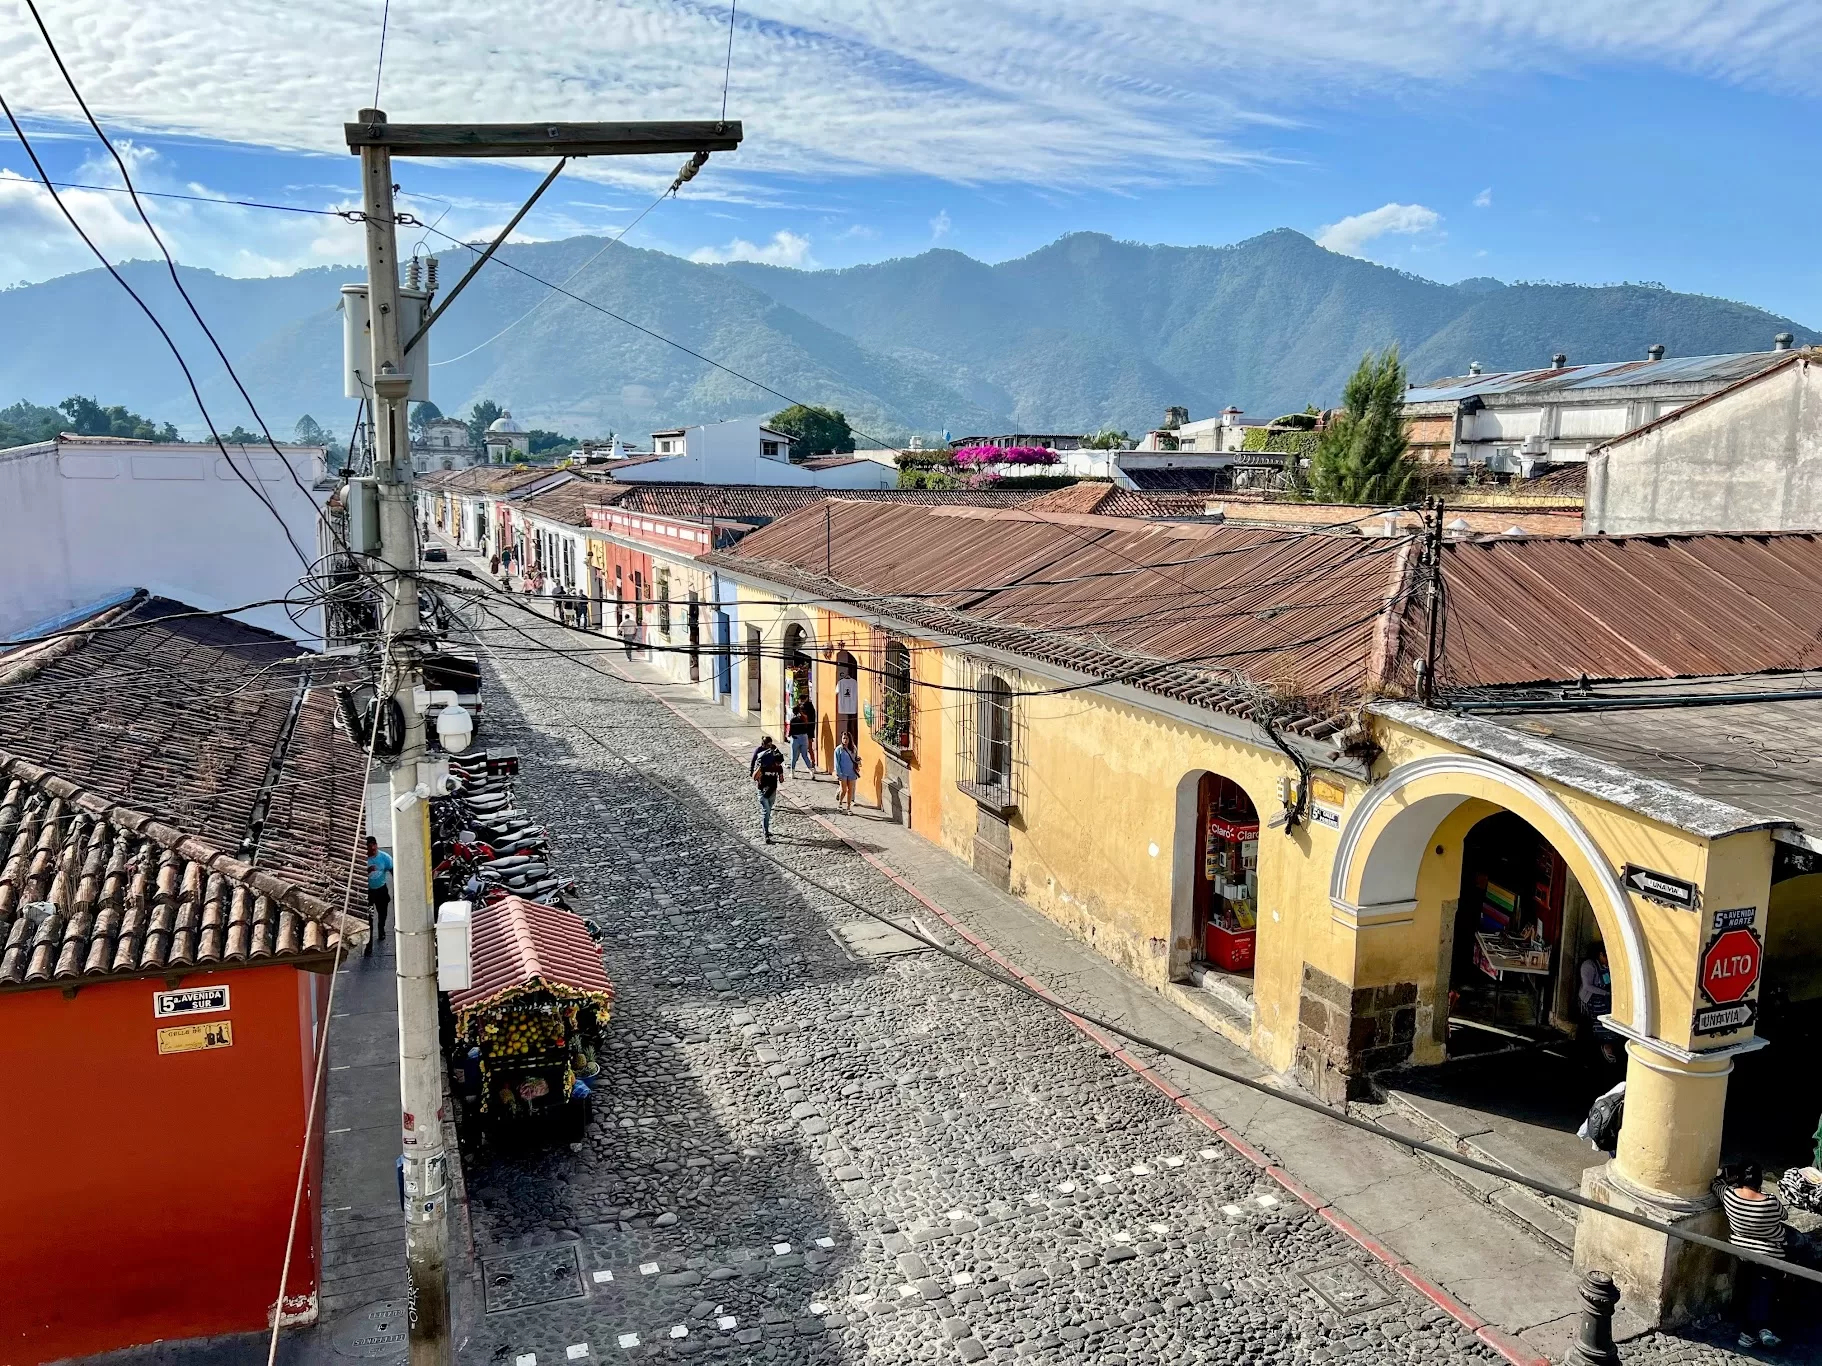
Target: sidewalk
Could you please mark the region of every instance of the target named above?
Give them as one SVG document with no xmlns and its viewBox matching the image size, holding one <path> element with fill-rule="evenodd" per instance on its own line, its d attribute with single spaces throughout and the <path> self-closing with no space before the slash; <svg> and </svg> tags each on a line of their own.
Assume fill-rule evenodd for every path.
<svg viewBox="0 0 1822 1366">
<path fill-rule="evenodd" d="M 1582 1305 L 1565 1251 L 1500 1212 L 1424 1157 L 1168 1059 L 1152 1059 L 1136 1048 L 1129 1063 L 1234 1134 L 1310 1192 L 1328 1217 L 1428 1293 L 1440 1287 L 1442 1307 L 1506 1342 L 1509 1360 L 1560 1359 L 1572 1340 Z M 834 812 L 835 783 L 787 782 L 780 805 L 837 833 L 968 937 L 993 949 L 1061 1001 L 1272 1086 L 1285 1085 L 1254 1058 L 1155 990 L 1133 979 L 1028 905 L 995 888 L 951 855 L 867 807 L 848 818 Z M 613 670 L 633 679 L 729 753 L 745 758 L 761 729 L 646 665 L 615 660 Z M 1623 1337 L 1642 1331 L 1623 1311 L 1615 1325 Z M 1399 1118 L 1374 1117 L 1395 1130 Z"/>
</svg>

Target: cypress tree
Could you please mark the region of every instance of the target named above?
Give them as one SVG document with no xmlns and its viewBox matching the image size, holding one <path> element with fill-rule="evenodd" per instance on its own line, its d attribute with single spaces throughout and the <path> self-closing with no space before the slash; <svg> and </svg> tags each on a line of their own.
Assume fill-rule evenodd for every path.
<svg viewBox="0 0 1822 1366">
<path fill-rule="evenodd" d="M 1308 474 L 1308 496 L 1316 500 L 1341 503 L 1383 505 L 1404 503 L 1412 496 L 1418 477 L 1417 463 L 1410 457 L 1403 403 L 1406 386 L 1405 372 L 1394 345 L 1378 356 L 1368 352 L 1344 388 L 1342 407 L 1319 435 Z"/>
</svg>

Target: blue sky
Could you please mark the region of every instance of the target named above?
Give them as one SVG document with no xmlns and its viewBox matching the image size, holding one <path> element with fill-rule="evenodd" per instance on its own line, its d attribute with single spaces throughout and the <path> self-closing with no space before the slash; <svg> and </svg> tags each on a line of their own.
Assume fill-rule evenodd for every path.
<svg viewBox="0 0 1822 1366">
<path fill-rule="evenodd" d="M 748 143 L 646 217 L 626 240 L 686 256 L 839 267 L 943 246 L 998 261 L 1080 229 L 1151 242 L 1222 244 L 1286 225 L 1342 250 L 1437 279 L 1643 280 L 1739 299 L 1822 326 L 1822 267 L 1804 239 L 1820 205 L 1811 145 L 1822 78 L 1822 26 L 1771 0 L 1662 0 L 1654 7 L 1486 0 L 1468 17 L 1444 0 L 1313 0 L 1298 6 L 1181 0 L 1070 5 L 863 0 L 752 4 L 737 10 L 729 115 L 745 119 Z M 371 99 L 381 0 L 242 0 L 220 26 L 115 0 L 64 0 L 47 16 L 98 114 L 132 143 L 139 182 L 153 188 L 329 208 L 354 202 L 356 162 L 336 149 L 342 120 Z M 393 0 L 382 103 L 397 120 L 713 116 L 719 106 L 728 11 L 718 5 L 621 0 L 583 7 L 547 0 L 492 7 L 478 0 Z M 156 212 L 181 260 L 238 275 L 356 260 L 359 231 L 335 219 L 164 201 Z M 77 126 L 22 11 L 0 22 L 7 94 L 60 179 L 118 183 Z M 660 191 L 679 158 L 579 165 L 522 225 L 526 237 L 619 230 Z M 495 229 L 536 182 L 532 166 L 404 163 L 410 210 L 464 237 Z M 0 139 L 0 282 L 40 279 L 87 265 L 81 248 L 27 183 L 31 168 L 10 135 Z M 112 255 L 149 254 L 118 195 L 75 192 L 71 201 Z"/>
</svg>

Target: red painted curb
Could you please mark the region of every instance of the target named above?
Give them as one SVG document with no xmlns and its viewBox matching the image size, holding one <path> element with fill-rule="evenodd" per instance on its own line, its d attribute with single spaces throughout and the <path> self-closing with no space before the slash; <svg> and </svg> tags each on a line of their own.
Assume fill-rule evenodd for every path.
<svg viewBox="0 0 1822 1366">
<path fill-rule="evenodd" d="M 1335 1210 L 1334 1206 L 1326 1206 L 1319 1211 L 1321 1217 L 1346 1236 L 1364 1248 L 1385 1265 L 1395 1268 L 1402 1264 L 1397 1254 L 1379 1242 Z"/>
<path fill-rule="evenodd" d="M 1407 1265 L 1400 1263 L 1395 1268 L 1397 1274 L 1427 1299 L 1462 1324 L 1477 1333 L 1487 1326 L 1485 1321 L 1418 1274 Z"/>
<path fill-rule="evenodd" d="M 1312 1210 L 1320 1211 L 1326 1208 L 1328 1202 L 1322 1199 L 1298 1182 L 1287 1172 L 1275 1165 L 1271 1165 L 1266 1168 L 1267 1175 Z"/>
<path fill-rule="evenodd" d="M 1539 1355 L 1529 1345 L 1505 1335 L 1492 1327 L 1484 1325 L 1476 1330 L 1477 1337 L 1487 1346 L 1498 1353 L 1514 1366 L 1553 1366 L 1548 1358 Z"/>
<path fill-rule="evenodd" d="M 968 941 L 1058 1008 L 1071 1025 L 1174 1101 L 1179 1109 L 1206 1127 L 1334 1227 L 1381 1262 L 1394 1268 L 1399 1276 L 1425 1298 L 1475 1334 L 1486 1345 L 1515 1366 L 1552 1366 L 1548 1361 L 1496 1329 L 1404 1263 L 1397 1255 L 1328 1206 L 1152 1069 L 1066 1009 L 1063 1003 L 1036 979 L 1020 969 L 877 856 L 859 847 L 846 833 L 814 811 L 798 808 Z M 712 741 L 714 735 L 670 701 L 654 693 L 648 694 L 686 723 Z M 624 680 L 635 681 L 609 663 L 609 667 Z"/>
</svg>

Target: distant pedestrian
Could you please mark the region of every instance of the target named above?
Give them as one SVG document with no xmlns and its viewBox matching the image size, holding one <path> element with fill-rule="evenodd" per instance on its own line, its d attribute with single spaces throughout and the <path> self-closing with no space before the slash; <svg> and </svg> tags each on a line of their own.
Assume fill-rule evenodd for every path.
<svg viewBox="0 0 1822 1366">
<path fill-rule="evenodd" d="M 619 631 L 623 644 L 626 658 L 629 662 L 633 660 L 639 632 L 637 623 L 633 615 L 628 611 L 621 619 Z"/>
<path fill-rule="evenodd" d="M 368 875 L 368 903 L 372 920 L 371 932 L 364 956 L 372 956 L 374 944 L 384 940 L 391 897 L 389 879 L 394 865 L 391 855 L 379 848 L 377 839 L 370 835 L 366 840 Z"/>
<path fill-rule="evenodd" d="M 1728 1225 L 1729 1241 L 1743 1248 L 1780 1260 L 1785 1259 L 1787 1236 L 1784 1205 L 1776 1193 L 1762 1190 L 1762 1167 L 1751 1161 L 1725 1171 L 1717 1187 Z M 1754 1262 L 1737 1261 L 1732 1306 L 1739 1335 L 1737 1341 L 1742 1350 L 1757 1347 L 1776 1350 L 1782 1340 L 1774 1330 L 1778 1317 L 1781 1274 Z"/>
<path fill-rule="evenodd" d="M 833 762 L 838 785 L 837 808 L 848 814 L 852 815 L 856 784 L 859 774 L 858 757 L 845 733 L 834 751 Z"/>
<path fill-rule="evenodd" d="M 799 759 L 808 768 L 812 782 L 816 780 L 816 772 L 811 745 L 814 725 L 813 716 L 806 701 L 800 700 L 792 712 L 788 726 L 788 734 L 791 748 L 790 763 L 790 776 L 795 780 Z"/>
<path fill-rule="evenodd" d="M 808 759 L 814 781 L 818 765 L 818 714 L 817 709 L 806 688 L 800 702 L 808 720 L 807 743 Z"/>
<path fill-rule="evenodd" d="M 496 552 L 490 557 L 490 574 L 496 579 L 500 576 L 501 562 L 501 556 Z"/>
<path fill-rule="evenodd" d="M 784 773 L 784 757 L 770 736 L 766 734 L 752 756 L 750 772 L 756 787 L 761 813 L 765 843 L 772 844 L 771 823 L 780 783 Z"/>
</svg>

